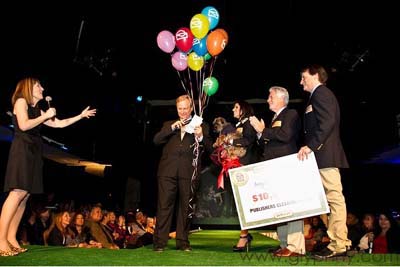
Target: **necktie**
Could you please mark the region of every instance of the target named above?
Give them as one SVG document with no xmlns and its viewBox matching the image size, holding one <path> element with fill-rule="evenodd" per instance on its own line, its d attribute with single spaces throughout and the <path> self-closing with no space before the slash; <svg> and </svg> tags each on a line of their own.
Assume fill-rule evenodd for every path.
<svg viewBox="0 0 400 267">
<path fill-rule="evenodd" d="M 185 133 L 185 126 L 182 126 L 181 129 L 181 140 L 183 140 Z"/>
<path fill-rule="evenodd" d="M 275 113 L 271 121 L 272 124 L 277 117 L 277 114 Z"/>
</svg>

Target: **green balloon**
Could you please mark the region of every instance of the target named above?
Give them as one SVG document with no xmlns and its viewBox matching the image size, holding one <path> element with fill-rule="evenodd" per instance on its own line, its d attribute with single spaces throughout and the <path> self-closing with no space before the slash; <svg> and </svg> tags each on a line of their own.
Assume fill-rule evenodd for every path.
<svg viewBox="0 0 400 267">
<path fill-rule="evenodd" d="M 207 52 L 204 56 L 205 61 L 209 60 L 211 57 L 212 56 L 208 53 Z"/>
<path fill-rule="evenodd" d="M 206 95 L 210 96 L 214 95 L 217 91 L 219 86 L 218 80 L 214 77 L 207 77 L 203 82 L 203 89 L 206 94 Z"/>
</svg>

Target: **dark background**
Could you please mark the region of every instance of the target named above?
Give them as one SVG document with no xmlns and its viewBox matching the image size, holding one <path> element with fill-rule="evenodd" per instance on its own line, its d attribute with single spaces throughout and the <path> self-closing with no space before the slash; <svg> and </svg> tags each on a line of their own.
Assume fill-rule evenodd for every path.
<svg viewBox="0 0 400 267">
<path fill-rule="evenodd" d="M 395 41 L 399 23 L 393 1 L 366 2 L 362 1 L 223 1 L 183 0 L 179 1 L 146 1 L 142 2 L 110 1 L 106 3 L 90 2 L 58 1 L 54 3 L 37 3 L 19 2 L 1 10 L 0 21 L 1 44 L 0 57 L 1 72 L 0 87 L 0 124 L 7 126 L 11 120 L 5 113 L 11 109 L 10 99 L 18 79 L 32 74 L 40 79 L 47 95 L 51 95 L 59 118 L 75 115 L 88 105 L 99 109 L 96 118 L 62 129 L 43 129 L 43 134 L 65 144 L 70 152 L 84 158 L 114 165 L 105 177 L 93 184 L 94 177 L 88 177 L 92 191 L 105 192 L 106 197 L 121 201 L 126 177 L 134 177 L 142 181 L 142 206 L 154 211 L 155 193 L 155 170 L 160 151 L 151 144 L 152 136 L 164 120 L 176 117 L 174 106 L 155 106 L 150 100 L 171 100 L 184 93 L 177 71 L 171 66 L 169 55 L 157 48 L 156 37 L 161 30 L 169 30 L 174 34 L 179 27 L 189 27 L 190 19 L 208 5 L 214 6 L 221 13 L 218 27 L 227 30 L 229 38 L 228 45 L 215 61 L 214 75 L 219 81 L 219 91 L 212 97 L 204 115 L 206 121 L 211 122 L 214 117 L 221 115 L 232 121 L 230 101 L 237 99 L 267 98 L 270 85 L 281 85 L 288 88 L 292 99 L 301 100 L 307 97 L 300 85 L 300 69 L 305 63 L 314 62 L 324 65 L 331 74 L 328 85 L 338 97 L 342 111 L 342 134 L 344 146 L 352 168 L 343 172 L 345 189 L 348 205 L 354 209 L 396 207 L 394 179 L 398 178 L 399 171 L 396 165 L 367 165 L 363 162 L 384 151 L 397 146 L 399 140 L 396 116 L 400 111 L 397 91 L 398 45 Z M 63 188 L 75 190 L 70 184 L 83 181 L 79 170 L 57 169 L 57 164 L 49 169 L 48 176 L 64 181 Z M 270 116 L 266 104 L 254 104 L 258 115 L 266 118 Z M 8 146 L 3 144 L 1 150 L 1 165 L 4 170 Z M 291 104 L 302 113 L 303 101 Z M 60 184 L 48 183 L 53 191 Z M 138 95 L 144 96 L 142 102 L 135 101 Z M 47 104 L 41 103 L 45 110 Z"/>
</svg>

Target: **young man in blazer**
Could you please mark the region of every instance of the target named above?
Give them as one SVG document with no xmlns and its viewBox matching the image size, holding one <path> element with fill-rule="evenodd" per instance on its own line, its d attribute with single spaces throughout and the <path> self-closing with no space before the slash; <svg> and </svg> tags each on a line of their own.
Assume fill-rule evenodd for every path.
<svg viewBox="0 0 400 267">
<path fill-rule="evenodd" d="M 346 205 L 344 196 L 342 192 L 342 186 L 339 168 L 348 168 L 348 163 L 342 145 L 340 137 L 340 110 L 338 102 L 335 96 L 331 90 L 327 88 L 325 84 L 328 78 L 327 72 L 322 66 L 316 65 L 309 65 L 302 70 L 301 75 L 301 84 L 304 90 L 311 94 L 305 111 L 304 120 L 304 131 L 305 145 L 299 150 L 298 155 L 300 160 L 306 159 L 309 153 L 314 152 L 329 206 L 331 211 L 329 216 L 327 233 L 331 241 L 327 248 L 315 253 L 314 257 L 321 259 L 342 256 L 346 255 L 347 248 L 351 246 L 351 242 L 348 238 L 348 232 L 346 224 Z"/>
</svg>

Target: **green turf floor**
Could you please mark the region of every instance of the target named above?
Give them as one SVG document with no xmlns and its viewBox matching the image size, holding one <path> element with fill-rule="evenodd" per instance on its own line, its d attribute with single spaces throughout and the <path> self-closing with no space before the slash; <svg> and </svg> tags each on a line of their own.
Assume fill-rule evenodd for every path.
<svg viewBox="0 0 400 267">
<path fill-rule="evenodd" d="M 277 241 L 261 235 L 259 231 L 250 231 L 254 239 L 249 253 L 232 253 L 232 247 L 237 241 L 240 231 L 228 230 L 203 230 L 189 235 L 193 251 L 187 252 L 175 250 L 175 240 L 171 239 L 165 252 L 154 252 L 151 246 L 135 249 L 124 249 L 118 250 L 73 248 L 35 246 L 28 246 L 28 252 L 12 257 L 0 257 L 0 265 L 17 266 L 98 266 L 158 266 L 162 265 L 177 266 L 291 266 L 320 266 L 324 265 L 337 266 L 355 266 L 400 265 L 400 255 L 389 254 L 381 255 L 358 254 L 353 257 L 348 257 L 327 261 L 316 261 L 309 257 L 277 258 L 266 252 L 268 248 L 273 248 L 279 245 Z"/>
</svg>

